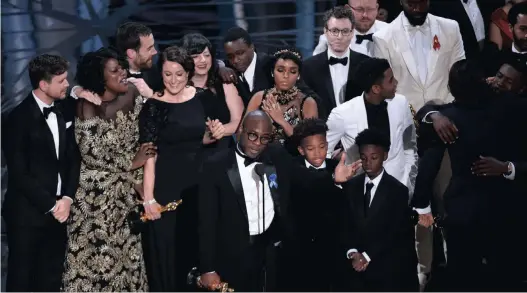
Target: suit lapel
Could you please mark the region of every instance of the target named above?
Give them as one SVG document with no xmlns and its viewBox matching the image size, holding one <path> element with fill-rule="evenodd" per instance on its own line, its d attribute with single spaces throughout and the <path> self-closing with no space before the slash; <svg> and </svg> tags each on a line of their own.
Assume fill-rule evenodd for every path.
<svg viewBox="0 0 527 293">
<path fill-rule="evenodd" d="M 399 121 L 397 119 L 403 114 L 401 113 L 397 113 L 398 109 L 394 103 L 393 104 L 393 99 L 391 99 L 386 101 L 387 103 L 387 110 L 389 123 L 390 135 L 390 140 L 393 146 L 399 139 L 400 139 L 397 135 L 397 126 Z M 389 155 L 387 156 L 391 157 L 391 152 L 392 154 L 393 147 L 389 149 Z M 409 108 L 408 111 L 410 111 Z"/>
<path fill-rule="evenodd" d="M 365 129 L 369 127 L 368 123 L 368 119 L 366 107 L 364 99 L 364 95 L 363 93 L 356 101 L 357 105 L 355 113 L 358 125 L 358 133 Z"/>
<path fill-rule="evenodd" d="M 429 55 L 427 62 L 428 61 L 427 65 L 428 71 L 426 82 L 426 85 L 428 85 L 432 79 L 436 66 L 435 66 L 437 62 L 441 49 L 440 47 L 437 51 L 433 49 L 433 43 L 435 36 L 437 36 L 439 41 L 440 44 L 443 38 L 444 39 L 448 36 L 441 36 L 440 31 L 437 19 L 433 16 L 429 15 L 430 24 L 430 28 L 432 44 L 430 44 L 431 49 Z"/>
<path fill-rule="evenodd" d="M 336 107 L 335 94 L 334 92 L 332 79 L 330 69 L 327 50 L 322 54 L 321 53 L 320 68 L 320 72 L 324 77 L 323 84 L 327 91 L 328 96 L 327 97 L 331 106 L 330 110 Z M 316 77 L 317 73 L 316 72 L 312 74 L 314 74 Z"/>
<path fill-rule="evenodd" d="M 389 193 L 389 190 L 387 188 L 386 183 L 386 172 L 385 172 L 382 177 L 376 190 L 372 201 L 368 211 L 368 221 L 369 221 L 376 216 L 383 204 L 386 199 L 386 197 Z"/>
<path fill-rule="evenodd" d="M 419 76 L 415 59 L 413 53 L 409 44 L 408 36 L 404 27 L 402 19 L 404 14 L 402 12 L 394 22 L 398 21 L 397 22 L 400 27 L 400 33 L 395 36 L 396 43 L 394 45 L 399 47 L 402 57 L 406 65 L 409 72 L 414 79 L 416 83 L 422 87 L 423 86 Z"/>
<path fill-rule="evenodd" d="M 350 196 L 351 211 L 356 214 L 356 218 L 361 227 L 365 225 L 367 220 L 364 213 L 364 196 L 365 198 L 364 185 L 365 175 L 364 173 L 360 175 L 359 174 L 356 180 L 356 184 L 351 188 L 349 198 Z"/>
<path fill-rule="evenodd" d="M 54 140 L 53 135 L 45 118 L 37 103 L 34 98 L 31 92 L 30 95 L 26 98 L 31 99 L 30 102 L 32 110 L 32 114 L 36 123 L 36 131 L 38 134 L 43 136 L 46 142 L 48 149 L 53 157 L 57 158 Z"/>
<path fill-rule="evenodd" d="M 264 167 L 266 177 L 268 182 L 268 187 L 270 190 L 271 195 L 273 199 L 274 207 L 275 211 L 279 214 L 281 214 L 281 199 L 280 194 L 278 188 L 279 187 L 278 183 L 278 179 L 276 171 L 276 168 L 272 165 L 265 164 L 265 169 Z"/>
<path fill-rule="evenodd" d="M 253 94 L 257 91 L 262 89 L 267 88 L 267 86 L 263 84 L 266 79 L 265 75 L 264 77 L 263 63 L 261 54 L 257 54 L 257 58 L 254 69 L 255 71 L 253 75 L 253 90 L 251 94 Z"/>
<path fill-rule="evenodd" d="M 227 170 L 227 174 L 236 196 L 238 202 L 243 213 L 246 218 L 248 218 L 247 211 L 243 189 L 239 170 L 236 158 L 235 152 L 232 152 L 231 158 L 231 162 L 230 166 Z"/>
</svg>

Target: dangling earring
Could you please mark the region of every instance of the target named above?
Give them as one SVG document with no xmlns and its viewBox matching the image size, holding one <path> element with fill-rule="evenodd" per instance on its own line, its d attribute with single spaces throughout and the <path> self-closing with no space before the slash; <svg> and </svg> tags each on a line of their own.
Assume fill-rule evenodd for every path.
<svg viewBox="0 0 527 293">
<path fill-rule="evenodd" d="M 271 76 L 274 77 L 274 73 L 271 73 Z"/>
</svg>

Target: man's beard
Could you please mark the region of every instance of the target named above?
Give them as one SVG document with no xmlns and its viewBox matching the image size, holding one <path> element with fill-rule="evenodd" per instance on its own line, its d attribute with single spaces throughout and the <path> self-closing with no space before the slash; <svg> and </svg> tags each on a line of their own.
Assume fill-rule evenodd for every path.
<svg viewBox="0 0 527 293">
<path fill-rule="evenodd" d="M 409 22 L 412 26 L 420 26 L 424 24 L 426 20 L 428 12 L 424 13 L 422 18 L 417 18 L 414 16 L 410 15 L 407 11 L 403 11 L 404 15 L 405 15 Z"/>
<path fill-rule="evenodd" d="M 527 39 L 522 39 L 518 38 L 514 32 L 513 33 L 513 46 L 514 46 L 522 53 L 527 52 Z"/>
</svg>

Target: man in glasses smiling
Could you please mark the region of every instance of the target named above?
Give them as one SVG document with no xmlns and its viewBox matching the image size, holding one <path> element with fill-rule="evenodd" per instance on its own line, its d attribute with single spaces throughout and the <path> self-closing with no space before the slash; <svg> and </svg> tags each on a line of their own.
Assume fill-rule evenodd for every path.
<svg viewBox="0 0 527 293">
<path fill-rule="evenodd" d="M 278 291 L 276 268 L 279 245 L 286 235 L 290 235 L 286 205 L 289 199 L 291 164 L 287 152 L 279 145 L 271 144 L 272 122 L 265 112 L 257 110 L 248 113 L 243 121 L 236 150 L 230 150 L 229 154 L 219 160 L 208 162 L 203 168 L 205 174 L 199 185 L 199 264 L 202 275 L 199 282 L 202 287 L 213 290 L 221 281 L 228 282 L 229 286 L 237 291 L 255 292 Z"/>
</svg>

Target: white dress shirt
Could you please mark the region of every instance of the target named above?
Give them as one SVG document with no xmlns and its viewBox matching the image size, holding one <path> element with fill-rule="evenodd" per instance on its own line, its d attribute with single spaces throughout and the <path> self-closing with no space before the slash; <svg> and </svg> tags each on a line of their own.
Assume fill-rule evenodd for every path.
<svg viewBox="0 0 527 293">
<path fill-rule="evenodd" d="M 377 32 L 388 25 L 388 23 L 379 20 L 375 20 L 375 21 L 371 28 L 365 33 L 358 32 L 355 28 L 353 31 L 353 37 L 349 46 L 351 50 L 364 54 L 368 56 L 373 56 L 373 49 L 372 42 L 368 40 L 364 40 L 361 44 L 356 44 L 356 35 L 365 35 Z M 319 38 L 319 42 L 314 51 L 312 55 L 316 55 L 325 51 L 328 47 L 327 41 L 327 37 L 323 33 Z"/>
<path fill-rule="evenodd" d="M 59 155 L 59 133 L 57 117 L 55 113 L 51 112 L 46 120 L 46 121 L 51 132 L 53 136 L 54 146 L 55 144 L 56 155 L 58 159 Z M 42 113 L 44 108 L 48 108 L 53 106 L 54 104 L 49 105 L 45 103 L 41 100 L 32 92 L 33 96 L 39 107 Z M 58 175 L 58 181 L 56 195 L 61 195 L 61 181 L 60 172 Z"/>
<path fill-rule="evenodd" d="M 255 52 L 252 60 L 250 64 L 246 70 L 243 74 L 243 76 L 247 82 L 249 86 L 250 91 L 252 92 L 254 87 L 254 81 L 255 71 L 256 67 L 257 53 Z"/>
<path fill-rule="evenodd" d="M 371 194 L 370 202 L 369 204 L 371 207 L 371 204 L 375 195 L 377 188 L 381 180 L 384 173 L 384 168 L 379 175 L 373 179 L 370 179 L 367 175 L 365 176 L 364 189 L 364 195 L 366 192 L 366 186 L 368 183 L 372 183 L 373 185 L 373 186 L 370 192 Z"/>
<path fill-rule="evenodd" d="M 306 160 L 305 159 L 305 164 L 306 168 L 310 169 L 308 168 L 312 167 L 316 169 L 325 169 L 326 167 L 326 162 L 324 161 L 321 165 L 320 167 L 316 167 L 311 164 Z"/>
<path fill-rule="evenodd" d="M 334 96 L 337 106 L 345 101 L 345 88 L 347 83 L 348 77 L 350 60 L 349 59 L 350 53 L 349 48 L 346 52 L 342 57 L 337 56 L 331 49 L 328 49 L 328 59 L 332 57 L 341 59 L 342 58 L 348 58 L 348 61 L 346 65 L 343 65 L 339 63 L 330 66 L 330 71 L 333 88 L 334 92 Z"/>
<path fill-rule="evenodd" d="M 428 71 L 428 59 L 430 52 L 432 49 L 433 39 L 431 35 L 430 22 L 429 18 L 427 18 L 422 26 L 413 26 L 409 23 L 408 19 L 404 16 L 402 20 L 405 31 L 409 45 L 415 57 L 416 64 L 418 69 L 418 73 L 422 83 L 425 84 L 427 79 Z"/>
<path fill-rule="evenodd" d="M 477 0 L 468 0 L 466 4 L 464 0 L 460 0 L 472 24 L 475 34 L 476 38 L 478 42 L 485 40 L 485 26 L 482 14 L 478 5 Z"/>
<path fill-rule="evenodd" d="M 264 178 L 265 193 L 262 197 L 262 191 L 261 182 L 259 176 L 254 172 L 254 168 L 257 163 L 254 163 L 247 166 L 244 163 L 245 159 L 236 152 L 236 159 L 240 175 L 247 211 L 249 226 L 249 231 L 250 235 L 257 235 L 261 234 L 267 230 L 273 220 L 275 214 L 274 209 L 273 200 L 271 195 L 267 177 L 265 175 Z M 263 210 L 264 206 L 264 200 L 265 202 L 265 211 Z M 264 218 L 265 220 L 265 228 L 264 225 Z"/>
</svg>

